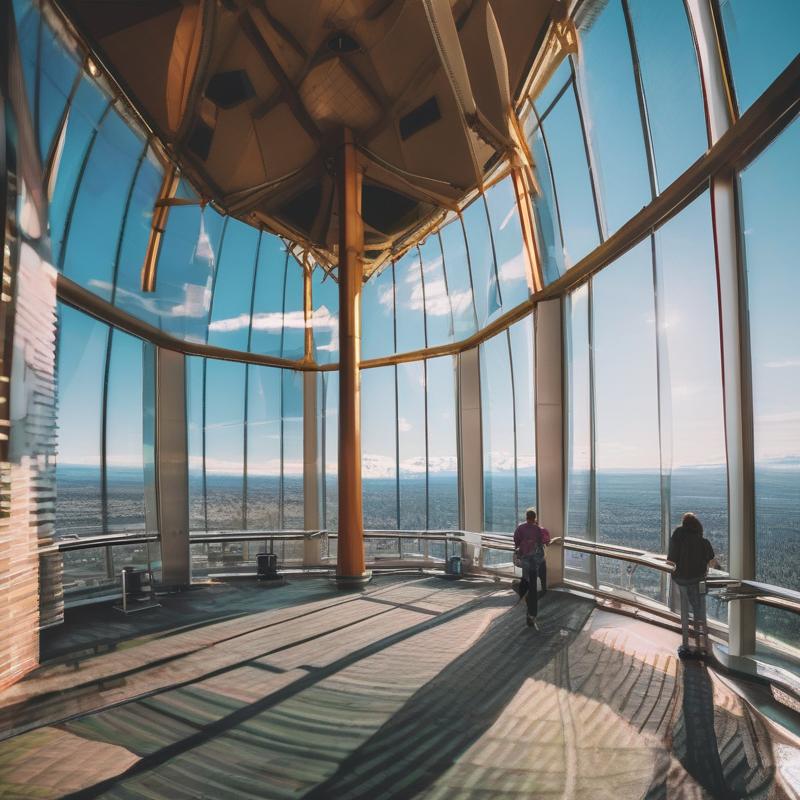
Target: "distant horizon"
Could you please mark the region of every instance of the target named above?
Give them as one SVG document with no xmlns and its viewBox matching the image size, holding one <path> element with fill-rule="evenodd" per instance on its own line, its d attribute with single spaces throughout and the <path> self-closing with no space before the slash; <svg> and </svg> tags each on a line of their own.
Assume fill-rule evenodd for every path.
<svg viewBox="0 0 800 800">
<path fill-rule="evenodd" d="M 771 468 L 800 469 L 800 457 L 786 456 L 786 457 L 766 459 L 755 462 L 756 466 Z M 618 474 L 660 474 L 660 467 L 629 467 L 597 468 L 594 473 L 611 475 Z M 726 465 L 721 463 L 673 466 L 671 472 L 694 470 L 715 470 L 726 469 Z M 61 469 L 95 471 L 100 469 L 100 464 L 57 462 L 56 470 Z M 140 472 L 145 468 L 141 465 L 127 464 L 106 464 L 107 471 L 124 472 Z M 205 474 L 223 477 L 238 477 L 242 471 L 231 470 L 207 469 Z M 425 479 L 427 473 L 418 470 L 406 471 L 400 469 L 400 476 L 405 479 Z M 458 472 L 453 470 L 430 470 L 427 477 L 458 477 Z M 483 473 L 487 475 L 514 477 L 514 469 L 496 469 Z M 276 471 L 265 472 L 261 471 L 248 471 L 250 477 L 278 477 L 280 473 Z M 396 480 L 396 475 L 367 475 L 362 475 L 363 480 Z M 302 470 L 283 471 L 284 477 L 302 477 Z M 189 468 L 189 475 L 201 473 L 201 468 Z M 334 476 L 336 472 L 336 465 L 329 465 L 329 475 Z M 575 469 L 576 474 L 589 474 L 589 469 Z"/>
</svg>

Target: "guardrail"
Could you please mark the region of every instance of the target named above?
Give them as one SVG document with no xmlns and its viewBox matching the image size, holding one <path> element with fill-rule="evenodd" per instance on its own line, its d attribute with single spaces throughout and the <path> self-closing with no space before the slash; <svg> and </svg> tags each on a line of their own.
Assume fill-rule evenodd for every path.
<svg viewBox="0 0 800 800">
<path fill-rule="evenodd" d="M 381 556 L 369 562 L 371 566 L 424 565 L 432 569 L 443 568 L 449 554 L 459 548 L 462 556 L 466 545 L 475 546 L 476 556 L 469 565 L 470 572 L 513 575 L 512 559 L 491 565 L 485 563 L 485 551 L 497 551 L 512 554 L 514 549 L 512 535 L 493 532 L 472 532 L 460 530 L 409 530 L 369 529 L 364 532 L 365 540 L 398 540 L 397 557 Z M 726 601 L 744 599 L 800 614 L 800 592 L 756 581 L 735 579 L 720 573 L 711 572 L 706 582 L 711 588 L 724 590 L 719 598 Z M 593 556 L 623 561 L 670 575 L 674 567 L 666 561 L 666 555 L 620 545 L 596 542 L 570 537 L 558 537 L 550 544 L 560 545 L 567 551 L 580 552 Z M 231 544 L 245 542 L 279 542 L 338 539 L 338 532 L 325 530 L 247 530 L 190 532 L 190 544 Z M 137 531 L 61 538 L 39 553 L 45 556 L 55 552 L 66 553 L 90 549 L 154 543 L 160 539 L 157 534 Z M 428 546 L 431 542 L 442 542 L 445 547 L 445 558 L 431 557 L 427 547 L 423 547 L 423 553 L 414 553 L 412 558 L 403 558 L 402 540 L 417 540 Z M 604 597 L 614 597 L 607 592 L 581 583 L 580 588 Z M 332 565 L 332 561 L 323 558 L 320 563 L 308 566 L 316 567 Z"/>
</svg>

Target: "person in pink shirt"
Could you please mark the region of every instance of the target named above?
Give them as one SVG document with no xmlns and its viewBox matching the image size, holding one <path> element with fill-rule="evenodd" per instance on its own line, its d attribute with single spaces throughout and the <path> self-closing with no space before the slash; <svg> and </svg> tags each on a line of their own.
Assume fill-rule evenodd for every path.
<svg viewBox="0 0 800 800">
<path fill-rule="evenodd" d="M 544 546 L 550 542 L 550 535 L 548 530 L 538 525 L 536 521 L 537 516 L 535 509 L 529 508 L 526 513 L 526 521 L 518 526 L 514 532 L 515 560 L 522 568 L 522 581 L 515 587 L 521 598 L 527 598 L 527 615 L 526 622 L 528 626 L 538 629 L 536 621 L 539 595 L 537 588 L 537 577 L 541 579 L 542 585 L 542 595 L 546 590 L 546 565 L 544 551 Z"/>
</svg>

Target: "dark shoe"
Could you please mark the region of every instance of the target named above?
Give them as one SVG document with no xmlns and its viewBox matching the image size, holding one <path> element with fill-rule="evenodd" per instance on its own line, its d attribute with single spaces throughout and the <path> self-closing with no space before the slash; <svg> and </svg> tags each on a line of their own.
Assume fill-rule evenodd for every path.
<svg viewBox="0 0 800 800">
<path fill-rule="evenodd" d="M 677 654 L 680 659 L 694 659 L 698 658 L 698 653 L 688 645 L 681 645 L 678 649 Z"/>
<path fill-rule="evenodd" d="M 526 623 L 528 627 L 532 627 L 538 631 L 539 627 L 537 623 L 536 618 L 528 614 L 526 617 Z"/>
</svg>

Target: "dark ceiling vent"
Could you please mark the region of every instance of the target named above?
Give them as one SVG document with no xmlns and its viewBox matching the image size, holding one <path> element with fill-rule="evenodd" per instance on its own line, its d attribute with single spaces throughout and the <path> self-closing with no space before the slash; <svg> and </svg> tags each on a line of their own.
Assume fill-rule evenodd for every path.
<svg viewBox="0 0 800 800">
<path fill-rule="evenodd" d="M 362 191 L 362 217 L 367 225 L 385 234 L 393 234 L 401 231 L 417 220 L 419 205 L 416 201 L 385 187 L 364 183 Z"/>
<path fill-rule="evenodd" d="M 188 149 L 201 159 L 205 161 L 208 157 L 210 151 L 214 130 L 202 120 L 196 119 L 186 142 Z"/>
<path fill-rule="evenodd" d="M 335 53 L 340 54 L 352 53 L 360 50 L 360 45 L 352 36 L 344 32 L 339 32 L 330 38 L 327 43 L 328 49 Z"/>
<path fill-rule="evenodd" d="M 208 83 L 205 93 L 206 97 L 221 109 L 231 109 L 254 96 L 255 92 L 247 73 L 243 70 L 237 70 L 214 74 Z"/>
<path fill-rule="evenodd" d="M 408 113 L 399 119 L 399 124 L 400 134 L 403 141 L 437 121 L 441 118 L 440 110 L 435 96 L 428 99 Z"/>
<path fill-rule="evenodd" d="M 322 187 L 320 183 L 315 183 L 282 205 L 278 211 L 278 215 L 295 228 L 303 232 L 310 232 L 319 211 L 322 199 Z"/>
</svg>

